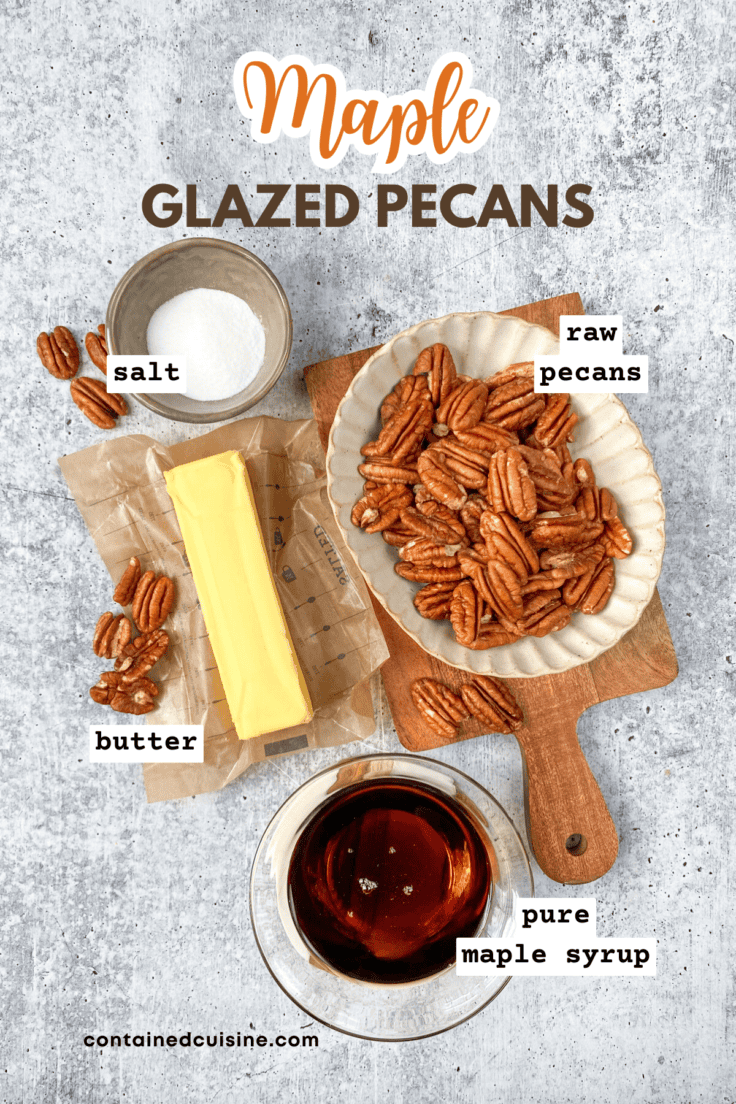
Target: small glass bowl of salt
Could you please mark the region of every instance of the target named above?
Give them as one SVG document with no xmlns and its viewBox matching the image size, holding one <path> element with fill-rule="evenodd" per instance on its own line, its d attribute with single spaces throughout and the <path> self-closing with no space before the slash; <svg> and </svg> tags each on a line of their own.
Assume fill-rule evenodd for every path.
<svg viewBox="0 0 736 1104">
<path fill-rule="evenodd" d="M 279 378 L 287 362 L 292 344 L 292 319 L 286 295 L 273 273 L 258 257 L 232 242 L 209 238 L 190 238 L 166 245 L 143 257 L 123 276 L 114 291 L 107 309 L 106 332 L 109 353 L 144 357 L 149 351 L 186 356 L 187 384 L 185 394 L 133 394 L 135 398 L 154 412 L 175 420 L 196 423 L 223 421 L 240 415 L 260 401 Z"/>
</svg>

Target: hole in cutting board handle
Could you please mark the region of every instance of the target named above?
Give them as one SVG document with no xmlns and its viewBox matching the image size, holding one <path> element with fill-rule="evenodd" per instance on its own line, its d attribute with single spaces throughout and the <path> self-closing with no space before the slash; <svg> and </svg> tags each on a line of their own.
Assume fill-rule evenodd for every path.
<svg viewBox="0 0 736 1104">
<path fill-rule="evenodd" d="M 585 836 L 580 833 L 573 833 L 566 839 L 565 846 L 566 850 L 573 856 L 581 856 L 587 850 L 588 842 Z"/>
</svg>

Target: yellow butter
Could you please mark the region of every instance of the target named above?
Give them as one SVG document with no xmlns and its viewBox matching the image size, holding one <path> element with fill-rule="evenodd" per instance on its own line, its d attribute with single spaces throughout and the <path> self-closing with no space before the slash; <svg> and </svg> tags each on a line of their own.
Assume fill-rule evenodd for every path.
<svg viewBox="0 0 736 1104">
<path fill-rule="evenodd" d="M 165 473 L 168 491 L 173 501 L 205 621 L 234 724 L 240 740 L 297 725 L 312 717 L 311 702 L 276 591 L 246 467 L 239 451 L 230 451 L 177 467 Z"/>
</svg>

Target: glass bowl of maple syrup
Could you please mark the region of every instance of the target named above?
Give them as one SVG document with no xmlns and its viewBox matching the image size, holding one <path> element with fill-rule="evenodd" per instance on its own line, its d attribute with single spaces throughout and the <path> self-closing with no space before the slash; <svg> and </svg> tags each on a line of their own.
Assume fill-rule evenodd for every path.
<svg viewBox="0 0 736 1104">
<path fill-rule="evenodd" d="M 455 940 L 460 937 L 502 937 L 513 932 L 514 901 L 534 894 L 532 873 L 523 843 L 503 808 L 486 790 L 452 766 L 424 757 L 401 754 L 358 757 L 340 762 L 311 778 L 289 797 L 270 822 L 256 852 L 251 877 L 251 916 L 257 945 L 272 976 L 288 996 L 312 1018 L 348 1034 L 372 1040 L 398 1041 L 421 1038 L 447 1030 L 474 1016 L 500 993 L 510 979 L 458 976 L 455 969 Z"/>
</svg>

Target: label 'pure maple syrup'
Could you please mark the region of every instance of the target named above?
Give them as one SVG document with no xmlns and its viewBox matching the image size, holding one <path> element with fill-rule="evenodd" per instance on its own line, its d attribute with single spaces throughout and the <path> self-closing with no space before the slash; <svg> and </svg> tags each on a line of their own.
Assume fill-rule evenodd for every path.
<svg viewBox="0 0 736 1104">
<path fill-rule="evenodd" d="M 291 913 L 306 942 L 315 955 L 346 976 L 379 984 L 415 981 L 439 973 L 455 962 L 455 938 L 477 935 L 493 883 L 487 847 L 471 819 L 458 802 L 435 789 L 415 782 L 392 779 L 357 783 L 320 808 L 300 834 L 291 859 L 288 878 Z"/>
</svg>

